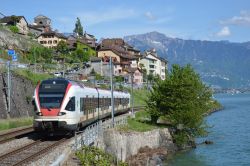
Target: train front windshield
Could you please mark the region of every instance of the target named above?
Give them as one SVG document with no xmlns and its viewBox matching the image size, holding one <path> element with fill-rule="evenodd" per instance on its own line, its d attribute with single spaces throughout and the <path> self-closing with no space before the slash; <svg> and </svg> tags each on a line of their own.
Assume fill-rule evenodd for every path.
<svg viewBox="0 0 250 166">
<path fill-rule="evenodd" d="M 64 95 L 65 94 L 51 94 L 47 93 L 49 94 L 40 94 L 39 97 L 41 108 L 59 108 L 62 102 Z"/>
<path fill-rule="evenodd" d="M 46 109 L 53 108 L 60 108 L 61 105 L 64 97 L 68 82 L 67 82 L 64 80 L 47 80 L 43 82 L 42 82 L 39 88 L 39 99 L 41 108 L 48 108 Z"/>
</svg>

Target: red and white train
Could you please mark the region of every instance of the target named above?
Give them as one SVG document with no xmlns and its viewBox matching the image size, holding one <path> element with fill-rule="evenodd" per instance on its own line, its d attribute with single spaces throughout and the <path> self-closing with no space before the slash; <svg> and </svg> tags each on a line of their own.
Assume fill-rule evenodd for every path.
<svg viewBox="0 0 250 166">
<path fill-rule="evenodd" d="M 70 80 L 60 78 L 56 78 L 42 81 L 36 88 L 34 93 L 34 97 L 35 115 L 33 125 L 35 131 L 76 131 L 81 127 L 107 116 L 110 116 L 111 112 L 111 91 L 94 88 L 85 87 L 82 83 L 75 82 Z M 114 97 L 114 101 L 115 113 L 121 112 L 128 109 L 130 105 L 130 95 L 129 93 L 114 91 L 113 95 Z"/>
</svg>

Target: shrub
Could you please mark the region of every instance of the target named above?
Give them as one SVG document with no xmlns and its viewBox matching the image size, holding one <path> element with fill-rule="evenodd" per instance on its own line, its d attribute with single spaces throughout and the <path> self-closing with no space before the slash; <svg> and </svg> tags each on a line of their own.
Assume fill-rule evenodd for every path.
<svg viewBox="0 0 250 166">
<path fill-rule="evenodd" d="M 115 158 L 111 155 L 96 147 L 92 146 L 83 146 L 80 150 L 76 152 L 76 155 L 79 159 L 82 165 L 100 166 L 107 166 L 114 165 Z M 121 166 L 126 166 L 127 164 L 122 162 L 118 162 L 118 165 Z"/>
<path fill-rule="evenodd" d="M 19 31 L 19 30 L 17 26 L 9 26 L 9 29 L 14 33 L 18 33 Z"/>
</svg>

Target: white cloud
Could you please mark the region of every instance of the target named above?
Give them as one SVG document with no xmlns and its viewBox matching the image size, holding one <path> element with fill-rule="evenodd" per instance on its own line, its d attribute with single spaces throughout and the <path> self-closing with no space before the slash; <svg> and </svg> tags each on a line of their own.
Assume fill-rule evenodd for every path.
<svg viewBox="0 0 250 166">
<path fill-rule="evenodd" d="M 231 33 L 229 27 L 226 26 L 224 27 L 217 33 L 216 32 L 216 36 L 221 37 L 226 37 L 231 35 Z"/>
<path fill-rule="evenodd" d="M 151 20 L 155 20 L 156 18 L 152 13 L 148 11 L 148 12 L 145 13 L 144 15 L 145 15 L 147 19 Z"/>
<path fill-rule="evenodd" d="M 148 20 L 149 21 L 152 23 L 156 24 L 160 24 L 168 22 L 172 20 L 172 17 L 164 15 L 165 16 L 156 16 L 151 12 L 147 11 L 149 12 L 144 13 L 144 15 Z"/>
<path fill-rule="evenodd" d="M 220 21 L 221 24 L 228 25 L 239 25 L 250 26 L 250 11 L 247 11 L 243 10 L 241 11 L 239 16 L 234 16 L 231 18 L 224 20 Z"/>
</svg>

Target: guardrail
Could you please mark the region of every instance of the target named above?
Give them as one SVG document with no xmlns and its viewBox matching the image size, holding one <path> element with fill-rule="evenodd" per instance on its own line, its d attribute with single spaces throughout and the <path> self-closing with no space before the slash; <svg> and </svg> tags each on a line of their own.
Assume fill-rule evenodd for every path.
<svg viewBox="0 0 250 166">
<path fill-rule="evenodd" d="M 88 145 L 88 146 L 93 144 L 96 138 L 98 138 L 98 136 L 102 136 L 103 132 L 108 129 L 111 128 L 113 128 L 112 120 L 110 118 L 109 120 L 101 121 L 98 122 L 87 127 L 84 131 L 78 132 L 77 132 L 75 136 L 75 140 L 72 140 L 72 146 L 64 150 L 64 152 L 50 165 L 53 166 L 58 166 L 63 165 L 63 164 L 67 159 L 72 152 L 73 151 L 75 151 L 82 147 L 84 145 Z M 114 127 L 127 124 L 127 119 L 130 114 L 124 114 L 126 115 L 117 116 L 115 117 L 114 122 Z M 137 106 L 139 107 L 134 107 L 134 109 L 138 109 L 146 107 L 144 106 Z"/>
<path fill-rule="evenodd" d="M 102 120 L 93 124 L 89 126 L 84 130 L 79 132 L 76 132 L 75 136 L 75 140 L 74 144 L 73 149 L 76 150 L 85 145 L 89 146 L 94 143 L 94 141 L 99 137 L 97 136 L 102 136 L 104 130 L 111 128 L 113 128 L 112 120 L 109 119 L 109 120 L 102 121 Z M 121 115 L 123 116 L 115 117 L 114 123 L 114 127 L 124 125 L 128 124 L 127 123 L 127 119 L 128 115 Z"/>
</svg>

